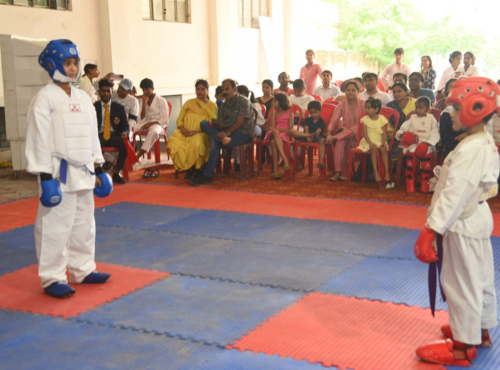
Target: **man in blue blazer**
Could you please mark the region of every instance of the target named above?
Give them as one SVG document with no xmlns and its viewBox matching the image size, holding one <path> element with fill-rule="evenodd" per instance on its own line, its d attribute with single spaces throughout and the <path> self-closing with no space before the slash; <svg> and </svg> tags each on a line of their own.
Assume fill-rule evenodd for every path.
<svg viewBox="0 0 500 370">
<path fill-rule="evenodd" d="M 96 111 L 98 126 L 98 133 L 101 147 L 115 147 L 119 149 L 117 161 L 113 173 L 113 182 L 123 184 L 127 182 L 120 175 L 120 170 L 122 170 L 127 156 L 127 150 L 123 139 L 128 140 L 129 125 L 125 109 L 121 104 L 111 101 L 113 90 L 113 83 L 107 79 L 101 79 L 99 82 L 99 88 L 98 92 L 101 100 L 94 104 Z"/>
</svg>

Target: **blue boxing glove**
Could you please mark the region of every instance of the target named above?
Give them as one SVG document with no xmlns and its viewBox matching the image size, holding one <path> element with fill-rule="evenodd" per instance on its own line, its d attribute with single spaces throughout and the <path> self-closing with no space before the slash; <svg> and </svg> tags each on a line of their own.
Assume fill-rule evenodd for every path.
<svg viewBox="0 0 500 370">
<path fill-rule="evenodd" d="M 51 175 L 44 173 L 40 175 L 41 180 L 42 194 L 40 197 L 40 201 L 44 207 L 54 207 L 60 204 L 62 199 L 62 196 L 59 184 L 55 179 L 53 179 Z"/>
<path fill-rule="evenodd" d="M 111 176 L 107 173 L 103 172 L 101 167 L 97 167 L 95 170 L 96 176 L 98 176 L 101 181 L 101 186 L 96 186 L 94 189 L 94 195 L 101 198 L 109 196 L 112 193 L 113 189 L 113 182 Z"/>
</svg>

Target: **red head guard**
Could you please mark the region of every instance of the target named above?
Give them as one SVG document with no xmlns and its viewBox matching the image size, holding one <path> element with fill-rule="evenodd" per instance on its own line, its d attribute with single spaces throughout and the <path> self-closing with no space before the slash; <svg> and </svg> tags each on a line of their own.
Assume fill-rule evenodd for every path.
<svg viewBox="0 0 500 370">
<path fill-rule="evenodd" d="M 462 107 L 460 115 L 460 120 L 463 125 L 469 127 L 475 126 L 491 113 L 495 111 L 497 107 L 497 96 L 500 95 L 500 88 L 495 82 L 490 79 L 482 77 L 471 77 L 457 80 L 447 100 L 448 103 L 460 104 Z M 482 106 L 478 111 L 473 110 L 476 105 Z"/>
</svg>

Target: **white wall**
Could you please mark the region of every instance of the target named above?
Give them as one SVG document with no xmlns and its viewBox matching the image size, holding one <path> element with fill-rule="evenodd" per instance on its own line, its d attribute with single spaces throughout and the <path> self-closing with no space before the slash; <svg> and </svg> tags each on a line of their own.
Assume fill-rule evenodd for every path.
<svg viewBox="0 0 500 370">
<path fill-rule="evenodd" d="M 73 11 L 58 11 L 47 9 L 23 7 L 19 6 L 0 5 L 0 34 L 10 34 L 24 37 L 40 39 L 44 38 L 48 40 L 62 38 L 69 38 L 77 44 L 84 59 L 102 61 L 102 51 L 100 37 L 99 0 L 72 0 Z M 3 78 L 0 78 L 0 105 L 4 105 L 3 102 Z"/>
</svg>

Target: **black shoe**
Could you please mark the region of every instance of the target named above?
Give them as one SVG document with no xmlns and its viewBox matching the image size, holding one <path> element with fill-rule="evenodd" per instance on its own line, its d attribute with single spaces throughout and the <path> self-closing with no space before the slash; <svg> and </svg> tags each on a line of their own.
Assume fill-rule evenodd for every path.
<svg viewBox="0 0 500 370">
<path fill-rule="evenodd" d="M 186 171 L 185 176 L 184 178 L 187 179 L 191 179 L 193 175 L 194 171 L 193 167 L 192 169 L 191 167 L 190 169 Z"/>
<path fill-rule="evenodd" d="M 190 184 L 194 186 L 198 186 L 207 184 L 211 184 L 213 183 L 213 179 L 212 177 L 208 177 L 204 175 L 201 175 L 203 176 L 197 178 L 191 179 L 189 181 Z"/>
<path fill-rule="evenodd" d="M 194 178 L 198 178 L 203 176 L 203 170 L 195 170 L 194 174 Z"/>
<path fill-rule="evenodd" d="M 236 173 L 240 173 L 240 164 L 235 164 L 235 167 L 234 172 Z"/>
<path fill-rule="evenodd" d="M 117 173 L 115 174 L 113 174 L 112 179 L 114 183 L 122 184 L 126 184 L 127 182 L 126 180 Z"/>
</svg>

